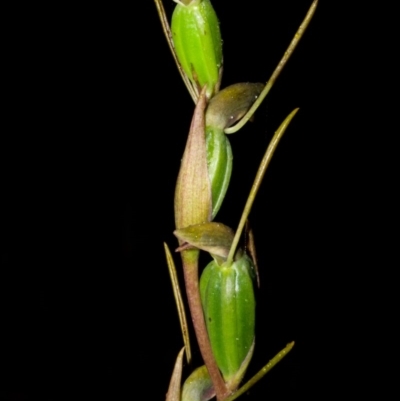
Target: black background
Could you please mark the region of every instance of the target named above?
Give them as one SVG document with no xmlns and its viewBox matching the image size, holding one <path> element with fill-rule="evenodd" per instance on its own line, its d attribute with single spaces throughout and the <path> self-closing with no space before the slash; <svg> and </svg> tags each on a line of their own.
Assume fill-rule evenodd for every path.
<svg viewBox="0 0 400 401">
<path fill-rule="evenodd" d="M 14 400 L 115 399 L 164 399 L 175 358 L 182 345 L 180 331 L 162 245 L 163 241 L 175 248 L 173 212 L 174 186 L 193 108 L 167 47 L 153 1 L 143 1 L 130 5 L 94 3 L 90 6 L 16 10 L 9 38 L 16 39 L 9 62 L 12 74 L 10 145 L 4 148 L 4 184 L 2 278 L 2 331 L 5 335 L 1 363 L 4 396 Z M 346 252 L 346 266 L 352 266 L 353 251 L 352 232 L 360 217 L 348 191 L 357 192 L 359 167 L 343 172 L 355 141 L 344 145 L 343 138 L 351 132 L 355 105 L 354 88 L 343 85 L 343 77 L 352 75 L 355 37 L 349 35 L 349 16 L 342 15 L 338 5 L 322 1 L 308 30 L 252 124 L 230 137 L 235 159 L 232 182 L 218 220 L 235 228 L 260 160 L 276 128 L 292 109 L 301 107 L 273 158 L 250 217 L 255 234 L 262 283 L 257 298 L 257 327 L 255 356 L 248 374 L 254 373 L 291 340 L 297 342 L 292 352 L 242 399 L 286 400 L 298 396 L 318 399 L 337 385 L 336 376 L 329 373 L 333 360 L 341 356 L 340 345 L 351 346 L 353 339 L 349 324 L 354 324 L 358 303 L 343 303 L 351 283 L 342 264 Z M 288 0 L 270 3 L 213 0 L 223 34 L 225 67 L 222 87 L 242 81 L 261 82 L 268 79 L 306 13 L 311 1 Z M 192 336 L 196 366 L 202 362 Z M 172 14 L 173 2 L 166 2 L 167 13 Z M 343 210 L 350 217 L 343 226 Z"/>
</svg>

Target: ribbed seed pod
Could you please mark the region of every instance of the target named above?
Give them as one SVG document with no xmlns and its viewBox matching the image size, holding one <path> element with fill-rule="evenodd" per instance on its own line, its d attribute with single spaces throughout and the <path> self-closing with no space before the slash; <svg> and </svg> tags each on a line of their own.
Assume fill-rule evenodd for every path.
<svg viewBox="0 0 400 401">
<path fill-rule="evenodd" d="M 238 83 L 225 88 L 216 94 L 210 101 L 206 113 L 206 139 L 208 171 L 211 184 L 212 198 L 212 218 L 215 217 L 221 206 L 229 185 L 232 169 L 232 163 L 233 157 L 229 140 L 225 134 L 224 130 L 239 120 L 249 109 L 263 89 L 264 85 L 259 83 Z"/>
<path fill-rule="evenodd" d="M 203 272 L 200 281 L 200 289 L 205 319 L 212 348 L 217 364 L 223 375 L 225 382 L 236 380 L 238 374 L 244 375 L 244 372 L 239 373 L 241 366 L 252 347 L 255 333 L 255 301 L 253 283 L 254 275 L 253 264 L 248 255 L 244 254 L 229 266 L 224 265 L 218 266 L 215 261 L 210 262 Z"/>
<path fill-rule="evenodd" d="M 222 41 L 217 16 L 211 4 L 210 0 L 193 0 L 187 5 L 181 3 L 177 4 L 173 13 L 171 24 L 171 28 L 176 54 L 183 69 L 192 82 L 200 89 L 207 84 L 207 96 L 211 97 L 219 83 L 219 74 L 222 63 Z"/>
<path fill-rule="evenodd" d="M 231 146 L 229 140 L 222 130 L 215 127 L 209 127 L 206 128 L 206 142 L 207 152 L 208 172 L 211 184 L 212 200 L 212 220 L 216 216 L 221 206 L 227 191 L 229 185 L 232 169 L 232 164 L 233 158 Z"/>
</svg>

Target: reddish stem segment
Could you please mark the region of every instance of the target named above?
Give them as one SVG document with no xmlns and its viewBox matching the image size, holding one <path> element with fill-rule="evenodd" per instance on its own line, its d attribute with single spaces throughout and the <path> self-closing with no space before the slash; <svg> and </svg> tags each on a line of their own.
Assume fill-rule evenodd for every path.
<svg viewBox="0 0 400 401">
<path fill-rule="evenodd" d="M 198 270 L 198 262 L 199 250 L 186 250 L 181 253 L 184 270 L 184 274 L 185 284 L 190 311 L 200 351 L 213 383 L 218 401 L 222 401 L 230 395 L 230 392 L 226 386 L 221 375 L 213 354 L 207 331 L 203 313 L 199 289 Z"/>
</svg>

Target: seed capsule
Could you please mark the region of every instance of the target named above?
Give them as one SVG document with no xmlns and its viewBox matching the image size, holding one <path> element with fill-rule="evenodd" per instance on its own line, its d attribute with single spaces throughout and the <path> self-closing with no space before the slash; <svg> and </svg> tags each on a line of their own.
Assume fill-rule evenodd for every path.
<svg viewBox="0 0 400 401">
<path fill-rule="evenodd" d="M 225 88 L 216 94 L 210 101 L 206 113 L 206 135 L 207 157 L 208 170 L 212 194 L 212 218 L 215 217 L 221 206 L 229 185 L 232 169 L 232 161 L 233 159 L 231 147 L 228 137 L 225 135 L 224 130 L 239 120 L 247 112 L 263 89 L 264 85 L 259 83 L 238 83 Z"/>
<path fill-rule="evenodd" d="M 255 326 L 255 301 L 253 285 L 254 273 L 252 261 L 245 253 L 230 265 L 232 266 L 221 265 L 219 267 L 215 261 L 210 262 L 203 272 L 200 281 L 200 289 L 205 319 L 213 353 L 218 366 L 221 371 L 226 382 L 239 382 L 244 373 L 242 364 L 251 351 L 254 340 Z"/>
<path fill-rule="evenodd" d="M 178 3 L 173 13 L 171 24 L 171 28 L 176 54 L 183 69 L 192 82 L 200 89 L 207 84 L 207 96 L 210 98 L 219 85 L 219 81 L 220 69 L 222 65 L 222 41 L 217 17 L 210 0 L 193 0 L 187 5 L 182 3 Z"/>
<path fill-rule="evenodd" d="M 214 127 L 208 126 L 206 129 L 206 139 L 207 157 L 208 173 L 211 185 L 212 201 L 212 219 L 214 219 L 221 206 L 227 191 L 231 177 L 233 156 L 231 146 L 229 140 L 222 130 Z"/>
</svg>

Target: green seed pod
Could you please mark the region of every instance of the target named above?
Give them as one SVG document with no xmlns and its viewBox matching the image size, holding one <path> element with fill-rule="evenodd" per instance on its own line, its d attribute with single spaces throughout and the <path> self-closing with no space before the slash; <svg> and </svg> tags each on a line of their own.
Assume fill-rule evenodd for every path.
<svg viewBox="0 0 400 401">
<path fill-rule="evenodd" d="M 219 265 L 214 261 L 210 262 L 203 272 L 200 281 L 200 290 L 206 324 L 214 356 L 226 382 L 230 383 L 234 382 L 238 385 L 243 375 L 251 356 L 255 332 L 255 301 L 253 283 L 254 275 L 253 264 L 251 260 L 246 254 L 242 254 L 231 266 Z"/>
<path fill-rule="evenodd" d="M 212 198 L 212 218 L 215 217 L 221 206 L 229 185 L 232 169 L 232 162 L 233 158 L 230 143 L 224 132 L 225 129 L 238 121 L 249 109 L 263 89 L 264 85 L 259 83 L 238 83 L 225 88 L 216 94 L 210 101 L 206 113 L 206 140 L 208 172 L 211 184 Z"/>
<path fill-rule="evenodd" d="M 229 185 L 232 169 L 232 164 L 233 158 L 231 146 L 229 140 L 222 130 L 212 127 L 206 127 L 206 142 L 207 156 L 208 172 L 211 186 L 212 200 L 212 219 L 214 219 L 221 206 L 227 191 Z"/>
<path fill-rule="evenodd" d="M 217 16 L 211 4 L 210 0 L 192 0 L 188 5 L 186 1 L 177 4 L 173 13 L 171 27 L 176 54 L 183 69 L 191 81 L 200 89 L 207 84 L 207 96 L 210 98 L 215 91 L 216 93 L 219 83 L 220 69 L 222 65 L 222 41 Z"/>
</svg>

